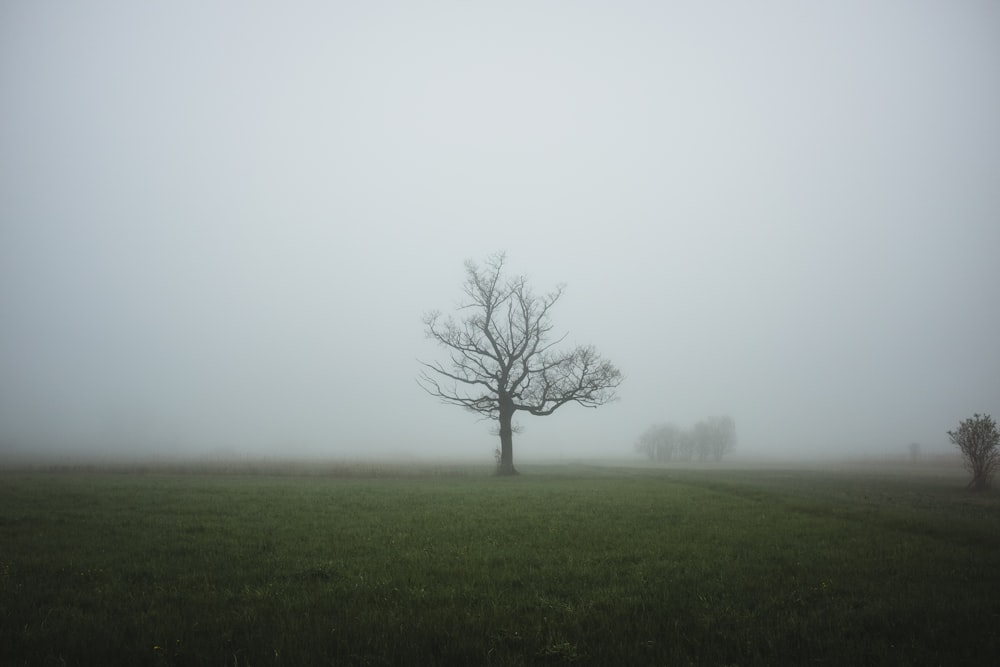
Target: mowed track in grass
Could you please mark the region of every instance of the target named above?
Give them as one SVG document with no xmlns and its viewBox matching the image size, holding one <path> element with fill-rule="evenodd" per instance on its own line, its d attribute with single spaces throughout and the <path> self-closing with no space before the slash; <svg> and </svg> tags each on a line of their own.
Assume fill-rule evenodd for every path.
<svg viewBox="0 0 1000 667">
<path fill-rule="evenodd" d="M 961 478 L 783 470 L 733 471 L 525 467 L 519 478 L 495 478 L 481 471 L 351 478 L 347 476 L 136 472 L 0 472 L 0 654 L 3 664 L 313 665 L 318 664 L 694 664 L 699 665 L 994 664 L 1000 648 L 1000 498 L 967 493 Z"/>
</svg>

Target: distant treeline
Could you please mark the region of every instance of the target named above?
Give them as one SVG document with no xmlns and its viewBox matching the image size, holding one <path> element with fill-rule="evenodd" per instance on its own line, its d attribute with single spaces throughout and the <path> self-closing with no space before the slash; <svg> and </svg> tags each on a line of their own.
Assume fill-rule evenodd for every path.
<svg viewBox="0 0 1000 667">
<path fill-rule="evenodd" d="M 649 427 L 639 438 L 635 446 L 636 451 L 645 455 L 652 461 L 668 461 L 673 460 L 684 461 L 713 459 L 719 461 L 726 454 L 732 451 L 736 443 L 735 422 L 729 415 L 707 417 L 688 429 L 683 429 L 672 423 L 659 424 Z"/>
</svg>

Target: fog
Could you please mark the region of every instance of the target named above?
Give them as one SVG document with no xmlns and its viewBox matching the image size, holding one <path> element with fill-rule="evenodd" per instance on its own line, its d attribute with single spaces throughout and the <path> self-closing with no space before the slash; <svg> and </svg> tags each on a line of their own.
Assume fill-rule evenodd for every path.
<svg viewBox="0 0 1000 667">
<path fill-rule="evenodd" d="M 491 462 L 497 439 L 476 415 L 435 401 L 415 383 L 419 362 L 443 357 L 423 333 L 422 315 L 433 308 L 451 312 L 462 296 L 463 262 L 506 250 L 511 272 L 527 274 L 538 292 L 568 284 L 551 317 L 568 345 L 592 344 L 626 374 L 617 402 L 592 410 L 567 405 L 550 417 L 522 417 L 514 459 L 633 455 L 634 440 L 653 422 L 689 424 L 714 413 L 735 418 L 740 456 L 904 456 L 911 441 L 927 452 L 948 450 L 946 431 L 974 412 L 1000 413 L 1000 5 L 994 2 L 357 2 L 21 2 L 0 7 L 0 450 L 8 455 L 201 456 L 220 451 L 264 457 L 463 457 Z"/>
</svg>

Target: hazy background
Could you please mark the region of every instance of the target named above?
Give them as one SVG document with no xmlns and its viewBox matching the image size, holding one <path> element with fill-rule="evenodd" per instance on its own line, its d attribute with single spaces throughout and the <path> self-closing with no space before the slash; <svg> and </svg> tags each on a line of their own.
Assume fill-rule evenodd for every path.
<svg viewBox="0 0 1000 667">
<path fill-rule="evenodd" d="M 569 284 L 553 320 L 569 343 L 593 343 L 628 375 L 618 402 L 595 411 L 568 406 L 549 418 L 523 417 L 514 457 L 630 454 L 636 437 L 652 422 L 672 420 L 684 426 L 713 413 L 734 416 L 743 455 L 905 453 L 908 443 L 947 450 L 947 430 L 972 413 L 1000 411 L 1000 3 L 986 1 L 730 2 L 44 2 L 6 0 L 0 11 L 0 451 L 189 456 L 224 448 L 245 455 L 401 456 L 460 455 L 491 461 L 496 440 L 474 414 L 434 402 L 414 381 L 421 360 L 440 354 L 424 336 L 421 317 L 429 309 L 449 310 L 460 298 L 464 261 L 506 249 L 512 271 L 529 273 L 538 291 Z"/>
</svg>

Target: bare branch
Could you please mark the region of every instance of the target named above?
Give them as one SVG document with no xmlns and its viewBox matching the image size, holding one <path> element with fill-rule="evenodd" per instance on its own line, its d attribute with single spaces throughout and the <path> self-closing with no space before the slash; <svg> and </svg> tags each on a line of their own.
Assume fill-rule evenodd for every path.
<svg viewBox="0 0 1000 667">
<path fill-rule="evenodd" d="M 550 415 L 561 406 L 571 402 L 593 408 L 616 400 L 616 390 L 624 378 L 618 369 L 600 357 L 593 347 L 578 347 L 569 354 L 552 358 L 546 363 L 540 365 L 535 376 L 538 381 L 529 392 L 523 392 L 517 408 L 539 416 Z"/>
</svg>

